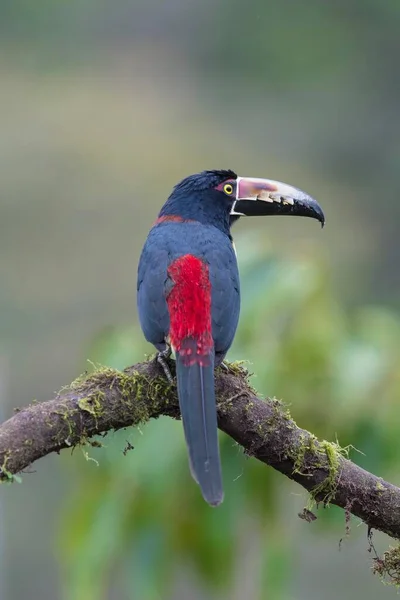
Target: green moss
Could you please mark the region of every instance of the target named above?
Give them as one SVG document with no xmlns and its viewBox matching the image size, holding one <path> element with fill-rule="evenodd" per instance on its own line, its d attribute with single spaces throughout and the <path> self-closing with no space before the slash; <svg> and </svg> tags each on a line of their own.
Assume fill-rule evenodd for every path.
<svg viewBox="0 0 400 600">
<path fill-rule="evenodd" d="M 227 371 L 232 374 L 236 376 L 248 376 L 248 370 L 243 366 L 247 361 L 242 360 L 238 361 L 230 362 L 224 360 L 222 365 L 217 369 L 223 373 Z"/>
<path fill-rule="evenodd" d="M 335 495 L 337 488 L 341 457 L 348 457 L 349 447 L 343 448 L 337 443 L 324 440 L 321 442 L 312 434 L 300 433 L 300 442 L 296 450 L 296 454 L 291 456 L 294 461 L 293 473 L 298 473 L 303 476 L 310 477 L 316 470 L 321 469 L 328 471 L 327 475 L 322 482 L 315 486 L 310 492 L 310 499 L 306 510 L 311 510 L 315 504 L 322 501 L 327 506 Z"/>
<path fill-rule="evenodd" d="M 297 453 L 294 458 L 294 464 L 293 473 L 298 473 L 305 476 L 310 474 L 302 471 L 307 471 L 309 468 L 309 466 L 307 458 L 307 454 L 310 453 L 313 457 L 318 450 L 317 446 L 318 440 L 314 435 L 310 434 L 305 434 L 301 433 L 300 436 L 300 443 L 298 448 Z"/>
<path fill-rule="evenodd" d="M 372 567 L 373 573 L 378 575 L 381 579 L 382 582 L 393 585 L 398 588 L 400 587 L 400 546 L 392 547 L 383 554 L 383 556 L 374 558 L 374 563 Z"/>
<path fill-rule="evenodd" d="M 231 362 L 224 360 L 222 364 L 217 368 L 216 372 L 223 375 L 228 373 L 242 379 L 249 389 L 249 391 L 255 395 L 257 395 L 257 391 L 251 384 L 249 380 L 252 374 L 243 365 L 247 363 L 248 365 L 248 361 L 243 360 Z"/>
<path fill-rule="evenodd" d="M 288 426 L 288 423 L 292 421 L 292 418 L 289 410 L 285 404 L 280 400 L 274 397 L 268 400 L 272 409 L 272 413 L 261 425 L 261 430 L 265 430 L 265 433 L 269 435 L 271 434 L 271 430 L 275 429 L 281 425 L 282 421 L 286 421 L 286 426 Z M 293 427 L 295 427 L 295 423 L 293 421 Z"/>
<path fill-rule="evenodd" d="M 321 501 L 326 505 L 328 505 L 336 493 L 338 482 L 341 457 L 348 458 L 350 446 L 346 447 L 342 447 L 336 442 L 329 442 L 325 440 L 318 442 L 317 454 L 322 458 L 316 462 L 315 467 L 325 469 L 328 465 L 328 475 L 321 483 L 314 487 L 310 493 L 312 504 Z"/>
<path fill-rule="evenodd" d="M 74 438 L 75 429 L 75 425 L 73 417 L 77 412 L 78 409 L 72 409 L 65 406 L 54 412 L 56 414 L 60 416 L 65 422 L 68 428 L 68 433 L 66 439 L 63 432 L 61 432 L 63 439 L 58 439 L 58 443 L 66 443 L 68 446 L 73 445 L 70 438 Z M 47 423 L 49 428 L 52 428 L 54 425 L 49 419 Z"/>
<path fill-rule="evenodd" d="M 79 397 L 77 402 L 79 410 L 86 412 L 98 419 L 104 414 L 104 399 L 107 391 L 118 390 L 122 403 L 121 410 L 128 410 L 134 424 L 147 421 L 161 403 L 165 403 L 171 391 L 171 385 L 165 377 L 148 378 L 142 373 L 130 370 L 122 371 L 99 365 L 94 365 L 95 371 L 81 375 L 71 384 L 61 390 L 61 394 L 71 393 Z"/>
<path fill-rule="evenodd" d="M 139 379 L 136 383 L 138 387 L 137 392 L 137 396 L 141 399 L 150 399 L 154 407 L 159 405 L 160 401 L 164 401 L 164 398 L 170 394 L 172 388 L 176 384 L 170 384 L 168 380 L 164 377 L 160 376 L 153 379 L 145 379 L 146 385 L 146 391 L 143 397 L 143 386 L 140 382 L 141 378 L 143 381 L 143 376 L 140 374 Z"/>
<path fill-rule="evenodd" d="M 271 399 L 271 403 L 273 404 L 273 408 L 276 413 L 282 418 L 287 421 L 292 419 L 292 418 L 291 414 L 287 405 L 285 405 L 283 401 L 275 397 Z"/>
<path fill-rule="evenodd" d="M 12 473 L 7 469 L 7 465 L 11 456 L 11 452 L 7 451 L 4 456 L 3 464 L 0 467 L 0 484 L 13 483 L 22 483 L 21 477 Z"/>
<path fill-rule="evenodd" d="M 336 493 L 338 479 L 340 460 L 341 456 L 347 451 L 341 448 L 337 443 L 324 441 L 320 443 L 321 450 L 317 450 L 320 454 L 325 453 L 328 465 L 328 475 L 319 485 L 315 486 L 311 492 L 311 496 L 315 501 L 320 500 L 327 506 Z M 321 467 L 326 465 L 320 464 Z"/>
<path fill-rule="evenodd" d="M 385 490 L 385 488 L 383 484 L 379 481 L 377 481 L 376 486 L 376 490 L 380 492 L 386 491 Z"/>
<path fill-rule="evenodd" d="M 87 412 L 95 417 L 96 427 L 97 429 L 98 418 L 102 415 L 103 411 L 103 407 L 102 402 L 104 399 L 104 392 L 97 390 L 89 394 L 89 395 L 78 400 L 78 405 L 81 410 Z"/>
</svg>

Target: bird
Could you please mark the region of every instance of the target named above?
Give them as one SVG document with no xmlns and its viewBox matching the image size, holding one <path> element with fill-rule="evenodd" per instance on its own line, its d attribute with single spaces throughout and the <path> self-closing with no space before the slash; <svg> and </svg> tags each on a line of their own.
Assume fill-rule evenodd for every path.
<svg viewBox="0 0 400 600">
<path fill-rule="evenodd" d="M 157 349 L 157 358 L 172 383 L 167 361 L 173 351 L 175 358 L 177 391 L 191 474 L 200 487 L 203 498 L 211 506 L 220 506 L 224 496 L 218 438 L 214 371 L 223 361 L 233 341 L 238 324 L 240 307 L 240 286 L 238 264 L 230 227 L 243 216 L 287 215 L 308 217 L 318 220 L 323 227 L 326 219 L 318 202 L 304 192 L 288 184 L 264 178 L 240 177 L 232 170 L 206 170 L 185 178 L 174 187 L 148 234 L 140 256 L 137 277 L 137 305 L 139 320 L 144 336 Z"/>
</svg>

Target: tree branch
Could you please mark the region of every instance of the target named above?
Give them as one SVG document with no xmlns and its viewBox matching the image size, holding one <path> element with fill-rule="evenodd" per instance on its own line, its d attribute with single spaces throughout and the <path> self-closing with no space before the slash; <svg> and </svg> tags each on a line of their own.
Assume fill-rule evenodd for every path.
<svg viewBox="0 0 400 600">
<path fill-rule="evenodd" d="M 321 442 L 309 432 L 298 427 L 282 404 L 274 399 L 259 399 L 248 383 L 246 370 L 230 364 L 228 372 L 220 368 L 216 372 L 216 389 L 218 401 L 219 427 L 245 449 L 246 453 L 273 467 L 308 490 L 317 502 L 333 503 L 360 518 L 371 528 L 380 530 L 395 538 L 400 538 L 400 489 L 364 470 L 346 458 L 336 444 Z M 101 369 L 79 379 L 63 390 L 52 400 L 31 405 L 21 410 L 0 426 L 0 480 L 12 480 L 14 475 L 22 471 L 36 460 L 52 452 L 87 442 L 94 435 L 138 424 L 164 414 L 179 419 L 179 410 L 175 386 L 169 386 L 157 362 L 151 361 L 133 366 L 122 372 L 107 368 Z"/>
</svg>

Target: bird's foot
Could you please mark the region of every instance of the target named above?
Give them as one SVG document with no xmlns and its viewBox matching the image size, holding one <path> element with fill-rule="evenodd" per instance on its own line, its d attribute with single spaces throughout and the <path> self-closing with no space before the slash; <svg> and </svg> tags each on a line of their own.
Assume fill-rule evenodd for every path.
<svg viewBox="0 0 400 600">
<path fill-rule="evenodd" d="M 223 361 L 220 363 L 220 367 L 227 373 L 229 373 L 230 370 L 228 365 L 227 365 L 225 361 Z"/>
<path fill-rule="evenodd" d="M 165 350 L 158 352 L 156 360 L 160 364 L 163 369 L 166 376 L 170 384 L 173 384 L 173 378 L 169 367 L 167 361 L 168 359 L 171 355 L 171 349 L 168 345 Z"/>
</svg>

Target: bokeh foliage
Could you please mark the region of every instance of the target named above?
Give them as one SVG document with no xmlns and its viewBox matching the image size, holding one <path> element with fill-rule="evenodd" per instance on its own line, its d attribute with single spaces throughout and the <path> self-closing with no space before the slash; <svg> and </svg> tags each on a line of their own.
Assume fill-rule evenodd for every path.
<svg viewBox="0 0 400 600">
<path fill-rule="evenodd" d="M 88 449 L 88 456 L 98 460 L 97 467 L 80 460 L 76 475 L 80 480 L 66 506 L 60 540 L 68 600 L 100 600 L 107 597 L 107 590 L 116 588 L 127 597 L 148 600 L 169 597 L 178 570 L 186 569 L 197 579 L 209 598 L 229 598 L 236 581 L 240 549 L 247 541 L 246 523 L 250 520 L 261 534 L 258 568 L 255 575 L 256 598 L 262 598 L 265 580 L 272 598 L 286 598 L 289 581 L 285 575 L 292 559 L 291 532 L 285 530 L 285 507 L 282 477 L 266 466 L 244 456 L 240 448 L 225 435 L 220 435 L 226 499 L 219 509 L 210 509 L 203 501 L 197 487 L 190 478 L 181 424 L 166 418 L 148 424 L 140 431 L 123 431 L 101 440 L 106 446 L 100 450 Z M 286 402 L 298 423 L 321 437 L 354 446 L 364 453 L 352 455 L 359 464 L 389 477 L 398 460 L 397 396 L 400 390 L 400 380 L 397 367 L 400 357 L 400 320 L 397 314 L 378 306 L 363 306 L 351 311 L 346 310 L 333 290 L 326 261 L 310 247 L 299 248 L 296 256 L 286 252 L 274 253 L 262 237 L 238 237 L 242 290 L 242 309 L 240 325 L 229 359 L 245 359 L 254 375 L 253 383 L 261 394 L 280 397 Z M 93 342 L 88 353 L 94 361 L 120 368 L 141 359 L 148 348 L 143 342 L 140 331 L 134 328 L 103 331 Z M 344 518 L 339 509 L 331 508 L 321 513 L 315 526 L 320 531 Z M 123 452 L 129 442 L 135 449 Z"/>
</svg>

